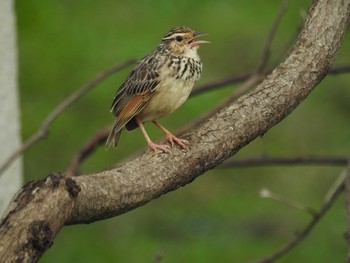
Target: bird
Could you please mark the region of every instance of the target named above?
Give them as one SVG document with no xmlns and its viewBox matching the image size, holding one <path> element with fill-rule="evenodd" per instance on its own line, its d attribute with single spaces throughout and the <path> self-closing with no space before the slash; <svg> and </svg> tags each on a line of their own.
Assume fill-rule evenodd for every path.
<svg viewBox="0 0 350 263">
<path fill-rule="evenodd" d="M 175 143 L 184 149 L 188 149 L 189 141 L 177 137 L 160 124 L 157 120 L 173 112 L 183 104 L 187 99 L 196 81 L 200 78 L 202 71 L 202 63 L 197 51 L 200 45 L 211 42 L 203 40 L 198 40 L 197 37 L 207 36 L 207 34 L 195 31 L 186 26 L 180 26 L 172 29 L 165 34 L 160 43 L 152 52 L 137 62 L 134 67 L 116 93 L 113 100 L 110 112 L 115 115 L 115 121 L 105 145 L 106 149 L 112 146 L 117 147 L 118 142 L 122 131 L 125 127 L 129 131 L 139 127 L 142 132 L 151 151 L 170 152 L 170 146 L 155 143 L 151 140 L 144 127 L 144 122 L 152 122 L 165 133 L 166 139 L 173 147 Z"/>
</svg>

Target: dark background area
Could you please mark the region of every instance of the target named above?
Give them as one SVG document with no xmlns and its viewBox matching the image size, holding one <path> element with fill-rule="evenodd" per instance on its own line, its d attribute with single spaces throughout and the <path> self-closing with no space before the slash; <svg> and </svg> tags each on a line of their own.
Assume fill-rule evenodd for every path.
<svg viewBox="0 0 350 263">
<path fill-rule="evenodd" d="M 22 113 L 22 135 L 24 139 L 33 134 L 50 111 L 66 97 L 93 77 L 97 73 L 117 63 L 132 58 L 139 59 L 154 49 L 169 28 L 184 25 L 209 34 L 210 45 L 203 45 L 199 51 L 204 65 L 203 75 L 198 84 L 257 69 L 266 38 L 281 1 L 232 1 L 228 0 L 184 1 L 62 1 L 27 0 L 16 2 L 19 56 L 19 78 Z M 162 262 L 247 262 L 271 253 L 286 243 L 312 219 L 307 213 L 259 197 L 259 191 L 264 187 L 318 209 L 331 185 L 343 168 L 307 166 L 213 169 L 190 184 L 129 213 L 102 222 L 65 227 L 59 234 L 52 247 L 39 262 L 151 262 L 157 253 L 164 254 Z M 262 156 L 298 156 L 349 155 L 350 137 L 349 115 L 350 111 L 350 75 L 329 75 L 293 113 L 263 136 L 241 150 L 234 158 Z M 108 79 L 62 114 L 51 127 L 49 137 L 34 146 L 24 154 L 25 181 L 42 178 L 54 171 L 64 171 L 72 157 L 87 140 L 100 129 L 114 122 L 109 110 L 114 94 L 132 68 L 128 68 Z M 342 262 L 347 254 L 348 245 L 342 235 L 347 231 L 343 197 L 341 198 L 303 243 L 278 262 Z M 293 38 L 302 24 L 311 1 L 295 0 L 290 2 L 273 42 L 270 66 L 276 65 L 286 54 L 286 47 L 291 46 Z M 222 89 L 191 98 L 177 112 L 159 121 L 173 132 L 216 105 L 239 86 L 231 85 Z M 124 159 L 129 155 L 147 146 L 140 131 L 123 132 L 118 148 L 106 151 L 101 147 L 82 167 L 84 174 L 100 171 Z M 350 38 L 348 34 L 335 65 L 349 64 L 350 52 Z M 154 126 L 145 124 L 152 138 L 164 136 Z"/>
</svg>

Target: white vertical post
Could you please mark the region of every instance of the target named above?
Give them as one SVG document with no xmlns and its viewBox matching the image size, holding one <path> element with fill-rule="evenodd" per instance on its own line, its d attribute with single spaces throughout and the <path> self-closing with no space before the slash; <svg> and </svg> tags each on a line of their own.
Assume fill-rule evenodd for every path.
<svg viewBox="0 0 350 263">
<path fill-rule="evenodd" d="M 17 56 L 16 33 L 16 26 L 13 0 L 0 0 L 0 166 L 6 160 L 13 151 L 19 147 L 20 143 L 20 127 L 19 100 L 17 86 Z M 14 194 L 19 188 L 22 182 L 22 164 L 21 159 L 17 159 L 0 177 L 0 217 Z"/>
</svg>

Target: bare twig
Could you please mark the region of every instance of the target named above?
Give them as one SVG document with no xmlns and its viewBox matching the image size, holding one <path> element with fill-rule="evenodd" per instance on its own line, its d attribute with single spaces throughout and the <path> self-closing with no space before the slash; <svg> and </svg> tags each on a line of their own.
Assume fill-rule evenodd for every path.
<svg viewBox="0 0 350 263">
<path fill-rule="evenodd" d="M 100 130 L 90 139 L 83 145 L 78 153 L 74 156 L 65 173 L 66 175 L 71 176 L 76 176 L 80 174 L 79 168 L 84 160 L 90 155 L 97 149 L 99 145 L 104 143 L 108 135 L 110 130 L 110 126 L 109 126 Z"/>
<path fill-rule="evenodd" d="M 332 196 L 330 196 L 329 200 L 325 203 L 322 206 L 318 213 L 315 214 L 313 218 L 305 228 L 300 232 L 286 245 L 276 252 L 255 262 L 256 263 L 270 263 L 274 261 L 283 256 L 299 244 L 312 230 L 332 206 L 339 195 L 343 192 L 345 184 L 344 180 L 339 184 L 337 180 L 336 181 L 337 186 L 335 189 Z M 335 187 L 330 187 L 333 188 Z"/>
<path fill-rule="evenodd" d="M 245 72 L 247 73 L 243 73 L 231 76 L 214 81 L 198 86 L 194 88 L 191 94 L 191 98 L 193 96 L 199 95 L 206 92 L 214 90 L 216 90 L 216 88 L 222 88 L 228 85 L 231 85 L 236 83 L 240 83 L 248 80 L 254 73 L 255 72 Z"/>
<path fill-rule="evenodd" d="M 338 187 L 345 182 L 346 176 L 346 170 L 340 173 L 340 174 L 337 178 L 333 183 L 332 185 L 327 192 L 327 193 L 324 198 L 323 203 L 324 204 L 329 202 L 329 201 L 337 190 Z"/>
<path fill-rule="evenodd" d="M 344 66 L 339 66 L 332 68 L 331 69 L 329 73 L 329 74 L 334 75 L 345 73 L 349 73 L 350 71 L 350 65 L 342 65 Z"/>
<path fill-rule="evenodd" d="M 257 69 L 257 73 L 262 73 L 265 71 L 270 55 L 271 46 L 278 27 L 280 23 L 282 18 L 287 10 L 288 6 L 288 0 L 283 0 L 280 6 L 276 16 L 272 24 L 268 35 L 266 40 L 260 61 L 260 62 Z"/>
<path fill-rule="evenodd" d="M 46 118 L 42 123 L 38 130 L 29 138 L 22 144 L 22 146 L 12 153 L 5 162 L 1 165 L 0 170 L 0 176 L 20 155 L 37 142 L 42 139 L 46 137 L 49 131 L 49 127 L 53 122 L 61 113 L 75 102 L 80 98 L 87 93 L 104 80 L 113 74 L 129 66 L 135 62 L 135 60 L 128 60 L 128 61 L 118 64 L 99 73 L 93 79 L 83 86 L 74 92 L 58 105 Z"/>
<path fill-rule="evenodd" d="M 286 197 L 270 191 L 270 190 L 266 188 L 262 188 L 259 193 L 262 198 L 269 198 L 273 200 L 286 205 L 293 208 L 304 211 L 308 213 L 314 217 L 317 216 L 317 211 L 314 209 L 302 203 L 290 199 Z"/>
<path fill-rule="evenodd" d="M 191 92 L 191 97 L 195 96 L 200 95 L 203 93 L 211 91 L 216 90 L 219 88 L 223 88 L 229 85 L 240 83 L 248 80 L 256 72 L 244 72 L 246 73 L 242 73 L 230 76 L 213 81 L 200 85 L 193 89 L 192 94 Z M 327 75 L 334 75 L 350 73 L 350 65 L 345 65 L 341 66 L 336 66 L 330 69 L 330 70 Z M 267 70 L 267 73 L 271 73 L 272 69 L 271 68 Z"/>
<path fill-rule="evenodd" d="M 278 166 L 285 165 L 289 166 L 292 165 L 314 165 L 337 166 L 344 166 L 348 163 L 348 159 L 344 157 L 326 156 L 321 157 L 317 156 L 297 157 L 273 157 L 263 156 L 261 157 L 257 157 L 241 159 L 231 159 L 224 162 L 219 168 L 239 168 L 259 166 L 270 166 L 274 165 Z"/>
</svg>

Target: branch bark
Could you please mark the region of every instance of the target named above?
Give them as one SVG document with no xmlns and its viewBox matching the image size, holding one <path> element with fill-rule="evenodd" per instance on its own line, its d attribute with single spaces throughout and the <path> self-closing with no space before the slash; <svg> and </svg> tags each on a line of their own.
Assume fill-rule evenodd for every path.
<svg viewBox="0 0 350 263">
<path fill-rule="evenodd" d="M 35 262 L 51 244 L 58 231 L 65 225 L 81 223 L 89 223 L 122 214 L 146 203 L 164 194 L 187 184 L 208 170 L 214 168 L 257 137 L 265 133 L 294 110 L 301 102 L 327 74 L 335 58 L 346 30 L 350 7 L 350 0 L 320 0 L 314 2 L 310 9 L 303 29 L 291 53 L 256 89 L 222 110 L 199 127 L 183 136 L 192 143 L 188 152 L 172 147 L 172 154 L 145 154 L 115 169 L 74 178 L 53 174 L 44 179 L 27 184 L 14 198 L 0 224 L 0 257 L 3 262 Z"/>
</svg>

